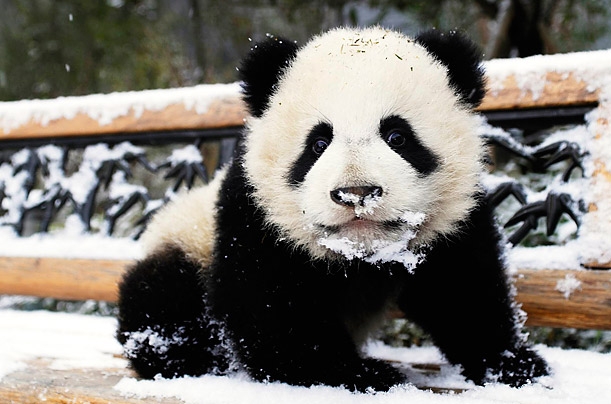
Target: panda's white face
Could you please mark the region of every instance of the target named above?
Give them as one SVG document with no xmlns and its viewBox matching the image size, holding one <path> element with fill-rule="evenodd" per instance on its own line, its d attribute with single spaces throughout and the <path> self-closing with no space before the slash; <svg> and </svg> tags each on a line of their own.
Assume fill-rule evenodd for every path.
<svg viewBox="0 0 611 404">
<path fill-rule="evenodd" d="M 439 63 L 421 46 L 403 35 L 377 28 L 362 30 L 338 29 L 315 38 L 301 49 L 285 71 L 263 114 L 249 120 L 244 166 L 249 180 L 255 189 L 255 198 L 266 214 L 267 220 L 281 230 L 281 235 L 318 258 L 359 258 L 372 261 L 401 260 L 409 267 L 419 259 L 413 253 L 437 237 L 450 233 L 473 206 L 480 168 L 481 145 L 475 130 L 476 120 L 450 87 L 445 66 Z"/>
</svg>

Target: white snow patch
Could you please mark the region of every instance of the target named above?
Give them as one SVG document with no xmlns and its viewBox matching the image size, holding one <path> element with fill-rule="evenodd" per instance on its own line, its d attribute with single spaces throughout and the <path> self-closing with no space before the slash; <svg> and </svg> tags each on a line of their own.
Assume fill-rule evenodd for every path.
<svg viewBox="0 0 611 404">
<path fill-rule="evenodd" d="M 41 358 L 50 359 L 49 369 L 95 368 L 123 368 L 128 364 L 124 359 L 118 358 L 122 350 L 121 346 L 113 337 L 117 325 L 116 318 L 85 315 L 36 311 L 30 312 L 26 311 L 0 310 L 0 375 L 0 379 L 6 375 L 18 369 L 25 367 L 27 361 Z"/>
<path fill-rule="evenodd" d="M 361 242 L 352 241 L 346 237 L 339 238 L 323 237 L 318 240 L 319 244 L 333 251 L 342 255 L 349 260 L 363 258 L 367 252 L 365 244 Z"/>
<path fill-rule="evenodd" d="M 203 160 L 201 153 L 198 148 L 193 145 L 188 145 L 182 148 L 173 150 L 169 160 L 173 167 L 180 162 L 193 163 L 201 163 Z"/>
<path fill-rule="evenodd" d="M 96 94 L 74 97 L 62 97 L 46 100 L 25 100 L 0 103 L 0 129 L 5 133 L 31 122 L 46 126 L 52 121 L 64 118 L 71 119 L 78 115 L 83 114 L 95 120 L 102 126 L 112 123 L 116 118 L 132 114 L 136 117 L 141 116 L 144 111 L 160 111 L 172 104 L 183 104 L 187 110 L 194 110 L 199 114 L 206 113 L 211 102 L 221 98 L 231 96 L 240 96 L 240 86 L 238 82 L 229 84 L 206 84 L 190 87 L 170 89 L 162 89 L 128 92 L 119 92 L 107 94 Z"/>
<path fill-rule="evenodd" d="M 466 392 L 458 394 L 440 394 L 419 390 L 411 385 L 399 386 L 387 393 L 367 394 L 354 394 L 344 389 L 323 386 L 295 387 L 280 383 L 254 383 L 243 375 L 188 377 L 173 379 L 139 380 L 125 377 L 115 387 L 122 395 L 152 400 L 174 397 L 188 404 L 204 402 L 282 404 L 287 402 L 296 403 L 340 404 L 344 403 L 387 404 L 414 402 L 425 404 L 477 404 L 492 403 L 605 404 L 611 402 L 611 355 L 581 350 L 565 350 L 537 345 L 536 350 L 549 362 L 554 374 L 543 379 L 541 383 L 514 388 L 498 384 L 476 387 L 461 376 L 457 367 L 445 364 L 443 357 L 435 347 L 403 348 L 392 348 L 379 343 L 371 343 L 366 350 L 371 356 L 392 360 L 403 369 L 402 363 L 437 363 L 441 365 L 441 373 L 427 375 L 404 369 L 414 382 L 432 386 L 468 388 Z M 91 368 L 125 368 L 128 362 L 119 358 L 122 348 L 114 337 L 117 321 L 113 318 L 41 311 L 29 312 L 1 309 L 0 317 L 0 378 L 26 366 L 27 362 L 38 358 L 49 359 L 52 369 Z"/>
<path fill-rule="evenodd" d="M 589 84 L 588 91 L 602 90 L 600 95 L 606 100 L 611 93 L 609 69 L 611 68 L 611 50 L 601 50 L 599 51 L 581 52 L 550 55 L 538 55 L 525 58 L 503 59 L 490 60 L 483 63 L 486 73 L 489 88 L 493 95 L 504 88 L 505 80 L 510 76 L 514 76 L 524 95 L 530 92 L 534 100 L 540 96 L 545 84 L 546 74 L 550 72 L 560 73 L 564 79 L 569 73 L 573 73 L 576 79 L 585 81 Z"/>
<path fill-rule="evenodd" d="M 149 328 L 145 330 L 140 332 L 133 332 L 129 333 L 128 338 L 124 345 L 124 354 L 129 358 L 137 356 L 137 348 L 146 342 L 153 350 L 156 354 L 161 356 L 166 353 L 171 345 L 181 345 L 185 340 L 178 334 L 173 335 L 172 338 L 163 337 L 157 332 Z"/>
<path fill-rule="evenodd" d="M 607 404 L 611 398 L 608 382 L 611 372 L 611 355 L 575 350 L 564 350 L 540 346 L 536 349 L 551 363 L 555 375 L 543 379 L 540 383 L 515 388 L 493 383 L 479 388 L 465 381 L 457 368 L 441 363 L 441 372 L 437 375 L 422 375 L 409 370 L 406 372 L 416 380 L 437 387 L 469 388 L 464 393 L 441 394 L 420 390 L 409 384 L 398 386 L 385 393 L 354 394 L 345 389 L 323 386 L 297 387 L 279 383 L 256 383 L 241 375 L 234 377 L 209 376 L 151 380 L 122 379 L 114 388 L 126 396 L 153 399 L 175 397 L 189 404 L 207 402 L 267 404 L 285 403 L 354 404 L 388 404 L 412 402 L 423 404 L 458 404 L 525 403 L 574 404 L 588 403 L 597 404 Z M 438 363 L 442 360 L 436 348 L 392 348 L 380 345 L 369 348 L 372 355 L 412 363 Z"/>
<path fill-rule="evenodd" d="M 417 233 L 417 229 L 425 219 L 425 214 L 421 212 L 404 212 L 401 217 L 400 220 L 408 225 L 408 229 L 404 231 L 399 239 L 395 241 L 381 240 L 374 240 L 367 242 L 350 240 L 347 236 L 339 238 L 331 236 L 327 237 L 321 237 L 318 241 L 319 245 L 323 246 L 337 253 L 342 255 L 349 260 L 358 259 L 374 264 L 389 262 L 396 262 L 401 263 L 410 271 L 414 269 L 424 258 L 424 253 L 412 251 L 409 246 L 410 241 L 416 237 Z"/>
<path fill-rule="evenodd" d="M 555 289 L 563 294 L 564 298 L 568 300 L 572 293 L 577 290 L 581 290 L 581 281 L 575 278 L 574 274 L 567 274 L 564 279 L 558 281 L 556 285 Z"/>
<path fill-rule="evenodd" d="M 113 259 L 138 259 L 142 257 L 141 247 L 138 242 L 130 238 L 109 237 L 98 234 L 84 234 L 79 230 L 81 225 L 80 220 L 74 220 L 74 231 L 71 231 L 70 221 L 67 221 L 67 229 L 58 234 L 37 234 L 27 237 L 18 237 L 13 230 L 7 227 L 0 227 L 0 238 L 2 242 L 0 246 L 0 256 L 15 257 L 43 257 L 66 258 Z"/>
<path fill-rule="evenodd" d="M 401 263 L 411 272 L 424 258 L 424 253 L 418 253 L 409 249 L 409 243 L 416 235 L 415 231 L 410 230 L 405 232 L 404 232 L 400 240 L 395 242 L 385 242 L 379 241 L 374 244 L 374 253 L 364 259 L 367 262 L 373 263 L 396 262 Z"/>
</svg>

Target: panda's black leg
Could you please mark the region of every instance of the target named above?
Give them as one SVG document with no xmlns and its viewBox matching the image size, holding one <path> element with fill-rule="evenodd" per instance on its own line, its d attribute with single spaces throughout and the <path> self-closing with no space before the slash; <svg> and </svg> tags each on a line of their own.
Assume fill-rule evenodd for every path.
<svg viewBox="0 0 611 404">
<path fill-rule="evenodd" d="M 307 257 L 301 266 L 299 257 L 279 254 L 274 255 L 275 265 L 264 266 L 247 271 L 240 271 L 246 265 L 236 261 L 241 255 L 236 253 L 230 256 L 216 267 L 216 276 L 208 283 L 216 317 L 224 318 L 234 344 L 234 349 L 240 363 L 253 378 L 260 381 L 271 381 L 303 386 L 321 385 L 340 386 L 357 391 L 365 391 L 370 388 L 377 391 L 384 391 L 405 381 L 405 376 L 388 364 L 374 359 L 363 358 L 345 322 L 345 308 L 339 306 L 337 299 L 347 287 L 344 275 L 333 276 L 327 273 L 327 268 L 319 270 L 308 264 Z M 377 290 L 375 282 L 369 282 L 370 289 Z M 376 268 L 376 273 L 382 273 Z"/>
<path fill-rule="evenodd" d="M 515 386 L 520 386 L 548 373 L 546 362 L 526 345 L 520 332 L 520 325 L 509 289 L 499 249 L 499 236 L 488 207 L 483 204 L 470 215 L 469 222 L 457 236 L 437 243 L 430 252 L 425 262 L 417 268 L 413 276 L 407 280 L 405 289 L 400 298 L 399 305 L 409 318 L 422 326 L 431 336 L 437 345 L 451 363 L 462 365 L 464 375 L 479 384 L 489 381 L 496 381 Z"/>
<path fill-rule="evenodd" d="M 264 330 L 260 322 L 248 333 L 239 330 L 241 343 L 237 347 L 241 362 L 245 364 L 246 369 L 253 378 L 260 381 L 274 381 L 309 387 L 313 385 L 342 386 L 353 391 L 386 391 L 394 386 L 405 382 L 405 376 L 389 364 L 376 359 L 361 357 L 354 343 L 345 330 L 338 324 L 311 322 L 296 323 L 292 321 L 288 321 L 272 330 Z"/>
<path fill-rule="evenodd" d="M 227 364 L 222 352 L 223 343 L 219 337 L 218 323 L 208 319 L 204 293 L 199 281 L 198 266 L 186 259 L 184 253 L 178 248 L 169 247 L 137 263 L 128 270 L 119 286 L 119 307 L 117 339 L 123 344 L 125 356 L 129 359 L 132 367 L 141 377 L 152 378 L 158 374 L 168 378 L 186 375 L 200 375 L 206 373 L 221 373 L 227 369 Z"/>
</svg>

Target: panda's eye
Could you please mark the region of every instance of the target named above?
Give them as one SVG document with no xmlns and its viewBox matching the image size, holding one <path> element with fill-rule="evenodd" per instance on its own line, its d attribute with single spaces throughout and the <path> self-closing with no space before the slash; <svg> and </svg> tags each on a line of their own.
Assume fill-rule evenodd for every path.
<svg viewBox="0 0 611 404">
<path fill-rule="evenodd" d="M 391 132 L 390 132 L 386 139 L 387 144 L 391 147 L 394 148 L 398 148 L 404 146 L 406 142 L 406 140 L 405 136 L 401 133 L 397 131 L 393 131 Z"/>
<path fill-rule="evenodd" d="M 312 149 L 315 154 L 320 155 L 324 152 L 329 145 L 329 141 L 323 138 L 319 138 L 314 141 L 314 142 L 312 146 Z"/>
</svg>

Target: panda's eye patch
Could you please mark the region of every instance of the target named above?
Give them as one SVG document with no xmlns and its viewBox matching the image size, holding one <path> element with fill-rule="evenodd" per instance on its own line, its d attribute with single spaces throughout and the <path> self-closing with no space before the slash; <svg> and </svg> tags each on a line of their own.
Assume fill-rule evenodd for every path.
<svg viewBox="0 0 611 404">
<path fill-rule="evenodd" d="M 439 158 L 424 144 L 419 139 L 409 122 L 400 116 L 392 115 L 384 118 L 380 121 L 379 132 L 382 138 L 388 146 L 412 166 L 420 175 L 425 176 L 436 170 L 439 165 Z"/>
<path fill-rule="evenodd" d="M 333 138 L 333 128 L 331 124 L 326 122 L 319 122 L 312 128 L 305 138 L 303 144 L 304 148 L 299 156 L 294 162 L 291 167 L 288 174 L 288 181 L 291 186 L 298 187 L 304 181 L 305 177 L 312 167 L 332 142 Z"/>
<path fill-rule="evenodd" d="M 329 141 L 325 138 L 319 138 L 314 141 L 314 142 L 312 146 L 312 149 L 315 154 L 320 155 L 324 152 L 329 145 Z"/>
<path fill-rule="evenodd" d="M 406 139 L 404 135 L 400 132 L 396 130 L 394 131 L 393 131 L 387 136 L 386 141 L 388 145 L 394 148 L 403 147 L 406 143 Z"/>
</svg>

